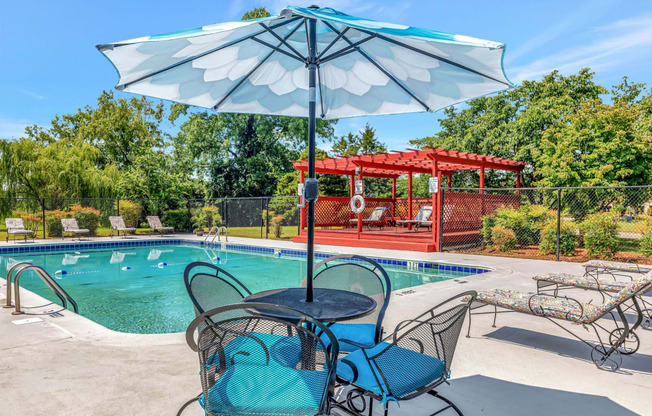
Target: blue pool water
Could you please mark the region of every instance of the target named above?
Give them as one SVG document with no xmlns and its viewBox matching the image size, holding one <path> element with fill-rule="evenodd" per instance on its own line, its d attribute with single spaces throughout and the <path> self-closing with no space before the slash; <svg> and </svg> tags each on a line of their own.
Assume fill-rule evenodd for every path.
<svg viewBox="0 0 652 416">
<path fill-rule="evenodd" d="M 112 330 L 134 333 L 166 333 L 183 331 L 194 317 L 193 307 L 187 295 L 183 281 L 183 272 L 187 264 L 193 261 L 213 262 L 231 273 L 244 283 L 252 293 L 268 289 L 300 286 L 306 271 L 305 253 L 298 251 L 247 248 L 232 245 L 209 248 L 195 244 L 180 243 L 150 244 L 111 244 L 92 249 L 93 245 L 74 245 L 49 248 L 47 252 L 31 247 L 19 253 L 0 253 L 0 269 L 4 274 L 16 261 L 29 261 L 47 270 L 78 304 L 80 314 Z M 381 259 L 391 279 L 393 290 L 474 274 L 487 270 L 430 263 L 409 263 L 388 259 Z M 34 273 L 27 272 L 21 276 L 20 286 L 32 291 L 51 301 L 59 302 L 57 298 Z"/>
</svg>

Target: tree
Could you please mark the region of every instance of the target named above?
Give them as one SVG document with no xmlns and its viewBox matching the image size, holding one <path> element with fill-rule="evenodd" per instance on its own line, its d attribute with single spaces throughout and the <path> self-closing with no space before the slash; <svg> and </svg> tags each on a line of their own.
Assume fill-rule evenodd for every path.
<svg viewBox="0 0 652 416">
<path fill-rule="evenodd" d="M 247 12 L 243 15 L 242 20 L 246 20 L 262 18 L 271 16 L 270 15 L 270 14 L 266 9 L 265 7 L 260 7 Z"/>
<path fill-rule="evenodd" d="M 583 69 L 576 75 L 562 76 L 556 70 L 539 81 L 526 81 L 518 88 L 487 97 L 483 97 L 468 101 L 465 109 L 450 107 L 444 110 L 445 118 L 439 120 L 442 129 L 433 136 L 410 141 L 412 145 L 419 146 L 429 145 L 436 147 L 526 161 L 531 163 L 523 173 L 522 184 L 527 186 L 540 179 L 537 162 L 533 156 L 533 151 L 539 148 L 543 134 L 548 129 L 556 125 L 568 122 L 570 116 L 578 111 L 584 103 L 599 98 L 599 95 L 607 92 L 605 88 L 596 84 L 589 69 Z M 487 187 L 513 186 L 512 172 L 487 170 L 485 181 Z M 466 186 L 477 187 L 479 180 L 477 171 L 455 173 L 453 180 L 454 186 Z"/>
</svg>

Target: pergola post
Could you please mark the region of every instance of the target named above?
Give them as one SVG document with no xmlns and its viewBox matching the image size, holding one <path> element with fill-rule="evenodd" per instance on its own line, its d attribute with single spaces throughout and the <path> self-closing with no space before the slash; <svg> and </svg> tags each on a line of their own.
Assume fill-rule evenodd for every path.
<svg viewBox="0 0 652 416">
<path fill-rule="evenodd" d="M 440 251 L 439 232 L 441 207 L 440 204 L 441 178 L 441 173 L 438 167 L 438 161 L 434 157 L 432 165 L 432 178 L 438 178 L 437 188 L 432 194 L 432 207 L 433 211 L 431 215 L 432 226 L 433 242 L 435 246 L 435 251 Z"/>
<path fill-rule="evenodd" d="M 480 169 L 480 182 L 479 186 L 480 190 L 479 193 L 482 194 L 484 193 L 485 181 L 485 168 L 483 165 Z"/>
<path fill-rule="evenodd" d="M 450 191 L 450 188 L 452 188 L 452 173 L 449 173 L 447 176 L 447 187 Z"/>
<path fill-rule="evenodd" d="M 357 214 L 357 228 L 358 238 L 359 240 L 361 235 L 362 229 L 362 222 L 364 210 Z M 358 176 L 358 180 L 363 180 L 363 170 L 361 166 L 360 169 Z M 364 186 L 361 193 L 361 195 L 365 196 L 364 195 Z"/>
<path fill-rule="evenodd" d="M 408 171 L 408 195 L 407 193 L 408 199 L 408 211 L 407 209 L 408 220 L 412 220 L 413 219 L 412 198 L 412 188 L 413 184 L 412 171 Z M 411 230 L 412 228 L 412 223 L 408 224 L 408 229 Z"/>
<path fill-rule="evenodd" d="M 520 190 L 518 190 L 521 186 L 521 171 L 518 171 L 516 174 L 516 183 L 517 193 L 516 191 L 517 196 L 520 196 Z"/>
<path fill-rule="evenodd" d="M 306 206 L 305 201 L 302 196 L 302 201 L 301 201 L 304 205 L 304 207 L 300 209 L 300 226 L 302 233 L 305 228 L 306 218 Z M 301 170 L 300 173 L 300 183 L 305 185 L 305 171 Z"/>
<path fill-rule="evenodd" d="M 397 179 L 395 176 L 392 180 L 392 205 L 391 216 L 394 217 L 395 215 L 396 195 Z"/>
</svg>

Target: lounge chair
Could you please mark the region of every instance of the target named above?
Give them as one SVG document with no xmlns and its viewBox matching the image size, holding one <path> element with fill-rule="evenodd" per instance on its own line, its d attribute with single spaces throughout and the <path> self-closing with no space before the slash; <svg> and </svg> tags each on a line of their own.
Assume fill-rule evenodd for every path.
<svg viewBox="0 0 652 416">
<path fill-rule="evenodd" d="M 432 226 L 432 222 L 430 218 L 432 214 L 432 206 L 422 206 L 421 208 L 413 220 L 397 220 L 396 224 L 401 226 L 408 225 L 415 225 L 415 231 L 418 231 L 418 227 L 427 227 L 429 230 Z"/>
<path fill-rule="evenodd" d="M 109 219 L 111 226 L 111 230 L 110 237 L 113 237 L 113 232 L 116 231 L 119 237 L 121 230 L 123 233 L 123 238 L 126 237 L 127 233 L 135 233 L 137 228 L 130 227 L 126 227 L 123 218 L 120 216 L 110 216 Z"/>
<path fill-rule="evenodd" d="M 481 305 L 472 309 L 474 310 L 487 305 L 494 305 L 494 328 L 499 307 L 518 312 L 525 313 L 546 318 L 573 336 L 591 347 L 591 359 L 597 367 L 614 371 L 618 369 L 622 361 L 620 354 L 632 354 L 637 351 L 640 344 L 639 338 L 634 331 L 643 323 L 643 314 L 636 297 L 652 289 L 652 271 L 640 278 L 626 284 L 623 288 L 608 299 L 601 305 L 596 305 L 565 297 L 557 297 L 547 294 L 532 294 L 501 289 L 479 291 L 476 300 Z M 598 339 L 597 345 L 585 340 L 554 320 L 561 320 L 584 326 L 592 327 Z M 637 320 L 631 328 L 624 313 L 625 302 L 631 301 L 637 313 Z M 599 322 L 601 318 L 610 316 L 617 327 L 611 331 Z M 608 335 L 608 343 L 606 336 L 604 341 L 598 330 L 602 331 Z M 617 324 L 615 311 L 622 322 Z M 477 312 L 470 315 L 483 313 Z"/>
<path fill-rule="evenodd" d="M 202 393 L 198 398 L 207 415 L 252 415 L 265 416 L 330 414 L 330 399 L 333 395 L 338 352 L 337 340 L 326 325 L 291 309 L 263 303 L 246 303 L 229 305 L 207 311 L 195 318 L 186 331 L 187 344 L 199 354 Z M 266 316 L 266 311 L 292 317 L 290 322 Z M 297 360 L 290 363 L 282 361 L 286 354 L 296 355 Z M 329 347 L 314 333 L 319 330 L 329 341 Z M 276 340 L 272 347 L 268 346 L 271 339 Z"/>
<path fill-rule="evenodd" d="M 158 216 L 147 216 L 146 219 L 150 228 L 150 235 L 153 232 L 158 232 L 162 234 L 172 233 L 176 232 L 175 231 L 174 227 L 164 227 L 161 222 Z"/>
<path fill-rule="evenodd" d="M 600 260 L 590 260 L 582 264 L 585 269 L 586 274 L 589 274 L 598 276 L 602 274 L 607 274 L 613 276 L 623 276 L 631 278 L 631 273 L 644 274 L 652 271 L 652 265 L 638 264 L 634 262 L 641 259 L 630 259 L 625 262 L 619 262 Z"/>
<path fill-rule="evenodd" d="M 327 324 L 340 342 L 340 352 L 347 353 L 365 347 L 370 348 L 377 344 L 382 338 L 383 331 L 382 322 L 389 303 L 391 291 L 391 281 L 387 273 L 377 262 L 359 255 L 337 255 L 325 259 L 315 266 L 313 284 L 315 288 L 321 288 L 336 289 L 360 293 L 373 298 L 377 303 L 377 307 L 369 314 L 361 318 L 340 323 L 331 323 Z"/>
<path fill-rule="evenodd" d="M 34 236 L 34 232 L 25 228 L 24 223 L 22 218 L 6 218 L 5 222 L 7 230 L 6 242 L 8 243 L 9 238 L 10 234 L 14 236 L 13 240 L 15 242 L 17 234 L 24 236 L 25 243 L 28 235 Z"/>
<path fill-rule="evenodd" d="M 381 229 L 385 224 L 384 219 L 387 208 L 385 207 L 376 207 L 372 212 L 367 218 L 362 220 L 363 226 L 368 226 L 370 230 L 373 226 L 377 226 Z M 353 227 L 357 226 L 357 218 L 349 220 L 349 226 Z"/>
<path fill-rule="evenodd" d="M 62 236 L 65 240 L 66 233 L 72 234 L 80 239 L 81 239 L 80 235 L 86 235 L 90 233 L 90 230 L 84 229 L 79 228 L 76 218 L 65 218 L 60 220 L 63 227 Z"/>
<path fill-rule="evenodd" d="M 445 402 L 446 406 L 431 415 L 452 409 L 459 415 L 463 414 L 452 402 L 438 394 L 434 389 L 449 379 L 451 364 L 466 313 L 476 293 L 471 291 L 458 295 L 430 309 L 416 318 L 403 321 L 396 326 L 394 333 L 386 337 L 383 342 L 371 348 L 359 349 L 340 359 L 337 365 L 338 382 L 352 387 L 345 399 L 333 403 L 333 408 L 355 416 L 360 416 L 367 406 L 358 407 L 354 400 L 369 398 L 369 415 L 373 414 L 373 399 L 385 405 L 385 415 L 387 415 L 389 400 L 398 402 L 411 399 L 426 393 Z M 408 410 L 406 414 L 415 414 Z M 434 409 L 428 408 L 430 414 Z"/>
</svg>

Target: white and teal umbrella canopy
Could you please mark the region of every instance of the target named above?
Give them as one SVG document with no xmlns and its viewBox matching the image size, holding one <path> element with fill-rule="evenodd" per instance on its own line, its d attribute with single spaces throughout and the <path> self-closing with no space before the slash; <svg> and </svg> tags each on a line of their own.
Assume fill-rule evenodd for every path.
<svg viewBox="0 0 652 416">
<path fill-rule="evenodd" d="M 327 119 L 360 116 L 434 111 L 466 100 L 513 87 L 503 72 L 502 61 L 505 44 L 465 36 L 357 18 L 328 8 L 302 8 L 289 6 L 278 15 L 260 19 L 206 26 L 196 29 L 146 37 L 97 46 L 99 50 L 113 63 L 120 77 L 117 88 L 122 91 L 150 96 L 223 112 L 251 113 L 308 117 L 309 70 L 308 19 L 316 19 L 316 45 L 313 64 L 317 64 L 316 106 L 317 115 Z"/>
</svg>

